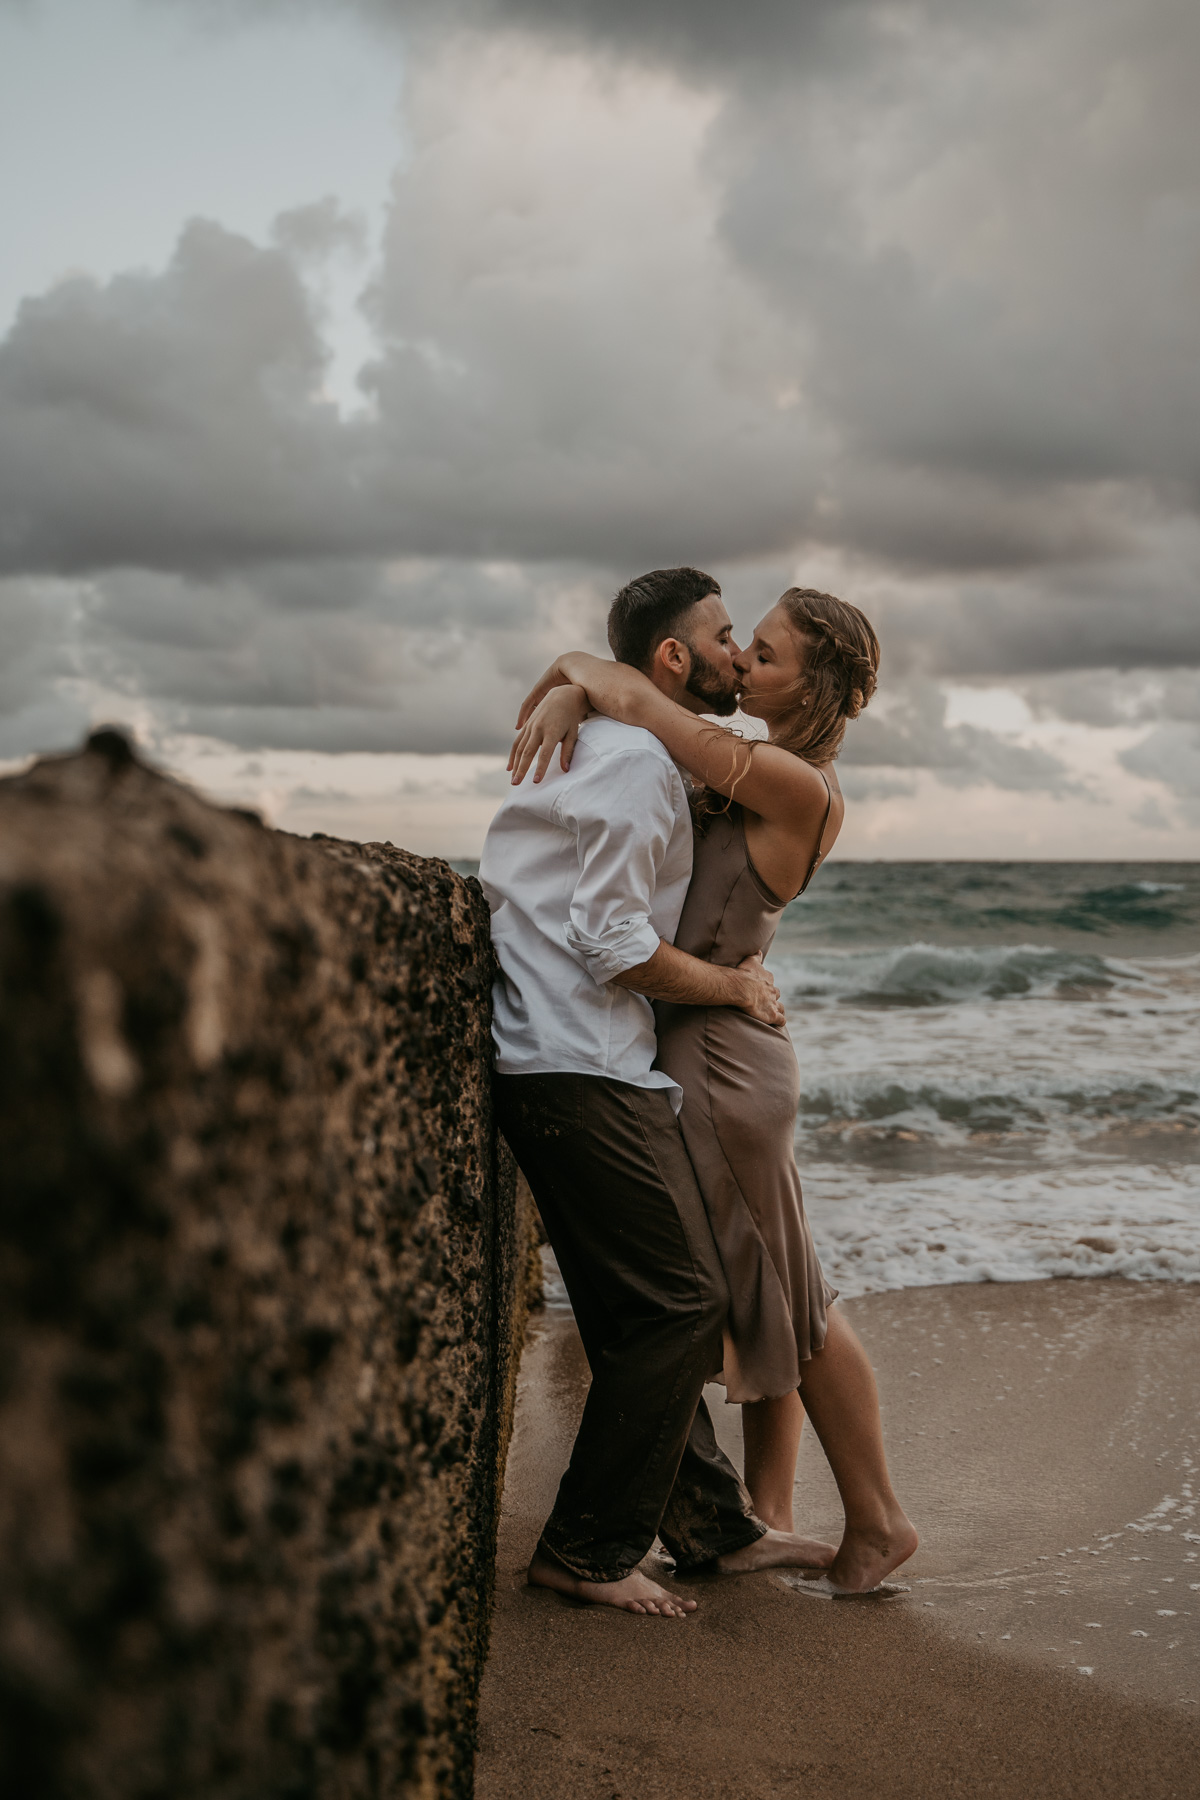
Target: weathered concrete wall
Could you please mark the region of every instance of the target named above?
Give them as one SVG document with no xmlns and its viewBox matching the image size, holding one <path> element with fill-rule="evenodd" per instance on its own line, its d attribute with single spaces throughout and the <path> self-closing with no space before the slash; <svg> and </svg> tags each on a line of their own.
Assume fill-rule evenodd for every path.
<svg viewBox="0 0 1200 1800">
<path fill-rule="evenodd" d="M 211 805 L 134 760 L 120 736 L 101 732 L 84 751 L 0 783 L 0 1662 L 7 1800 L 303 1800 L 307 1796 L 465 1796 L 470 1793 L 475 1699 L 486 1637 L 497 1503 L 523 1319 L 529 1233 L 508 1160 L 493 1136 L 487 1076 L 490 955 L 483 896 L 445 867 L 384 846 L 298 840 Z"/>
</svg>

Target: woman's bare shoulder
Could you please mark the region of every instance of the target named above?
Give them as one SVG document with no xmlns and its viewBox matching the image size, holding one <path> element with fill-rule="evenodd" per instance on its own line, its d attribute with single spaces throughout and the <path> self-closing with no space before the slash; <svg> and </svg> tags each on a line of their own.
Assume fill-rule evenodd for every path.
<svg viewBox="0 0 1200 1800">
<path fill-rule="evenodd" d="M 841 796 L 831 769 L 822 770 L 785 749 L 759 740 L 750 745 L 750 767 L 743 791 L 736 796 L 751 811 L 770 822 L 788 828 L 803 830 L 818 816 L 823 816 L 833 796 Z"/>
</svg>

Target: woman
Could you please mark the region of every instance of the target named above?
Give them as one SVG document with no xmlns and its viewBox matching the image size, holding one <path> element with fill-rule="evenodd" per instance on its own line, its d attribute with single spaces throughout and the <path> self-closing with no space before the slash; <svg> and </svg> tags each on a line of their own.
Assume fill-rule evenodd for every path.
<svg viewBox="0 0 1200 1800">
<path fill-rule="evenodd" d="M 772 1528 L 791 1532 L 795 1462 L 806 1408 L 837 1482 L 845 1513 L 845 1532 L 828 1573 L 834 1587 L 847 1594 L 868 1591 L 914 1552 L 918 1538 L 892 1490 L 884 1452 L 876 1386 L 870 1364 L 823 1278 L 805 1215 L 793 1148 L 799 1077 L 788 1033 L 734 1009 L 658 1006 L 659 1064 L 684 1090 L 680 1121 L 732 1291 L 721 1381 L 743 1408 L 746 1480 L 757 1514 Z M 697 784 L 695 866 L 675 945 L 696 956 L 730 966 L 770 947 L 782 911 L 805 887 L 839 835 L 845 806 L 832 769 L 849 718 L 857 717 L 875 690 L 879 650 L 874 632 L 858 608 L 812 590 L 790 589 L 757 627 L 750 649 L 735 654 L 741 709 L 767 724 L 767 742 L 739 740 L 670 701 L 639 671 L 576 651 L 558 659 L 523 707 L 510 765 L 518 782 L 535 761 L 540 780 L 558 744 L 566 768 L 580 723 L 590 709 L 653 732 Z"/>
</svg>

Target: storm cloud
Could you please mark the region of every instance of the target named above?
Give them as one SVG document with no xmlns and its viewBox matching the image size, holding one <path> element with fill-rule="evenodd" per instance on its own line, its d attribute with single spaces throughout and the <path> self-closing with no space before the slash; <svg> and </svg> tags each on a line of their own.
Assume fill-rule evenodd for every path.
<svg viewBox="0 0 1200 1800">
<path fill-rule="evenodd" d="M 1043 7 L 752 0 L 738 8 L 681 0 L 358 0 L 355 6 L 308 6 L 359 18 L 403 68 L 405 149 L 362 297 L 374 344 L 351 405 L 333 393 L 319 276 L 323 260 L 364 244 L 364 226 L 333 197 L 311 196 L 258 244 L 211 219 L 185 221 L 171 262 L 102 282 L 79 275 L 26 299 L 0 351 L 0 601 L 24 675 L 0 693 L 12 736 L 48 730 L 85 676 L 183 728 L 244 745 L 498 749 L 522 686 L 567 633 L 596 644 L 608 593 L 636 568 L 686 560 L 708 567 L 762 609 L 783 584 L 815 568 L 878 619 L 894 701 L 852 733 L 846 759 L 859 769 L 1066 793 L 1071 781 L 1054 755 L 944 721 L 938 681 L 1025 684 L 1035 711 L 1071 718 L 1072 690 L 1118 719 L 1131 675 L 1200 667 L 1200 203 L 1194 94 L 1200 15 L 1181 0 L 1060 0 Z M 1125 762 L 1170 786 L 1168 733 L 1195 729 L 1172 712 Z M 175 0 L 213 19 L 279 10 L 275 0 Z"/>
</svg>

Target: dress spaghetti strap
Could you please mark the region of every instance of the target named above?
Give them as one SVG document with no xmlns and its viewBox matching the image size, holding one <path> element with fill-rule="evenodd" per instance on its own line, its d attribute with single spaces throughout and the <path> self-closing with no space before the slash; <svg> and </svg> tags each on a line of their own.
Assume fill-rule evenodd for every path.
<svg viewBox="0 0 1200 1800">
<path fill-rule="evenodd" d="M 832 805 L 832 791 L 827 778 L 820 768 L 815 771 L 820 775 L 826 789 L 827 801 L 821 828 L 818 837 L 817 849 L 811 862 L 803 884 L 796 897 L 804 893 L 825 854 L 822 848 L 825 833 L 828 823 Z"/>
</svg>

